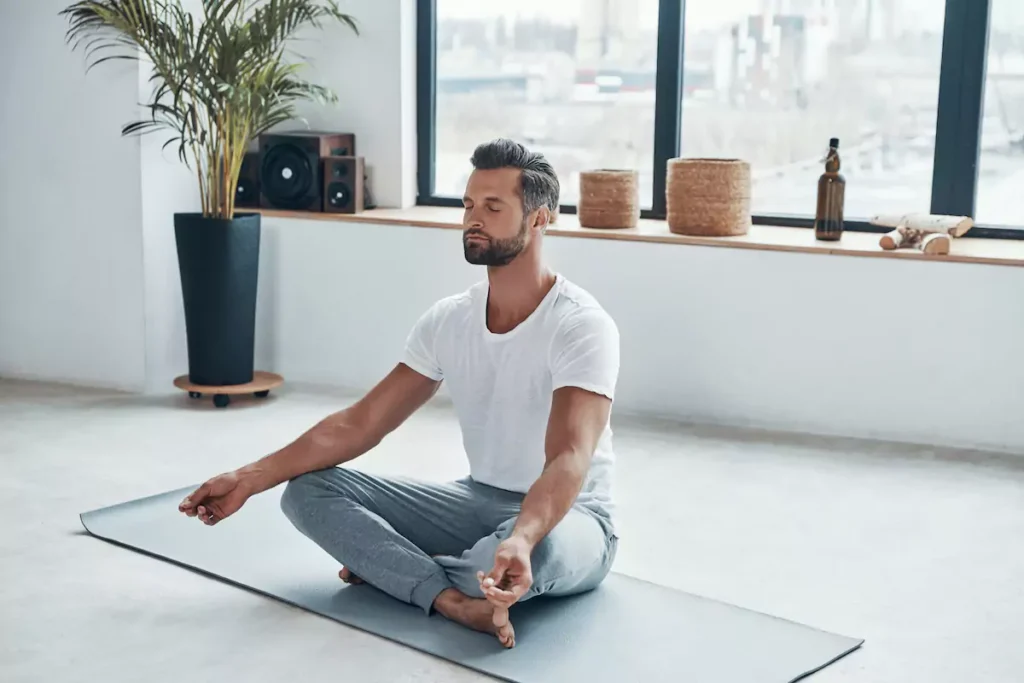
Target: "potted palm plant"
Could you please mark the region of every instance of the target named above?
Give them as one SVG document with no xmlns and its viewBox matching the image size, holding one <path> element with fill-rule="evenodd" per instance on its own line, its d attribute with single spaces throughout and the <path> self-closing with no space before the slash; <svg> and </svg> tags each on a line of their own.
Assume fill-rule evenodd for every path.
<svg viewBox="0 0 1024 683">
<path fill-rule="evenodd" d="M 335 102 L 335 93 L 300 78 L 302 62 L 289 60 L 288 47 L 298 31 L 338 21 L 358 33 L 354 18 L 341 12 L 334 0 L 203 0 L 192 14 L 177 0 L 92 0 L 76 2 L 60 12 L 68 21 L 66 40 L 73 50 L 83 49 L 89 69 L 110 60 L 135 59 L 150 66 L 153 91 L 143 107 L 147 115 L 122 127 L 122 136 L 162 131 L 169 135 L 164 147 L 176 146 L 178 159 L 195 172 L 202 204 L 201 211 L 174 214 L 174 227 L 185 314 L 190 382 L 197 385 L 220 386 L 245 384 L 253 380 L 257 281 L 260 240 L 260 214 L 235 212 L 235 198 L 242 161 L 252 142 L 271 127 L 296 118 L 295 104 L 300 101 Z"/>
</svg>

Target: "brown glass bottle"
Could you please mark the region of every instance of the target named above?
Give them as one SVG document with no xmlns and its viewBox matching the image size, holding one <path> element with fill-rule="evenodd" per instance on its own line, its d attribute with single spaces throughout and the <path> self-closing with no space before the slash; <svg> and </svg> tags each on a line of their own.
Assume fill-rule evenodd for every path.
<svg viewBox="0 0 1024 683">
<path fill-rule="evenodd" d="M 816 216 L 814 225 L 815 235 L 818 240 L 836 241 L 841 238 L 843 231 L 843 217 L 845 194 L 845 178 L 840 174 L 839 139 L 831 138 L 829 145 L 829 150 L 825 166 L 825 172 L 820 177 L 818 183 Z"/>
</svg>

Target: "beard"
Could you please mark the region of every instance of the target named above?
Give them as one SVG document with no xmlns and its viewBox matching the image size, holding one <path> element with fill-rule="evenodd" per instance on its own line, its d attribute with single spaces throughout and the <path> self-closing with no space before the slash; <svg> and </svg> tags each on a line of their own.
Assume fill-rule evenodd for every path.
<svg viewBox="0 0 1024 683">
<path fill-rule="evenodd" d="M 478 231 L 464 233 L 464 253 L 466 261 L 474 265 L 494 266 L 498 267 L 508 265 L 522 252 L 526 245 L 526 238 L 528 231 L 527 224 L 524 219 L 518 234 L 512 238 L 496 239 L 490 238 Z M 470 243 L 467 238 L 471 235 L 483 236 L 487 241 Z"/>
</svg>

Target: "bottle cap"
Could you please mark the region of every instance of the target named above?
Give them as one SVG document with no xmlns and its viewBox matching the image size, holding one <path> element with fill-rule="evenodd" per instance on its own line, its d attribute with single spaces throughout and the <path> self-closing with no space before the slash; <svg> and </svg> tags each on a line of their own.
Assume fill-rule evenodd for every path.
<svg viewBox="0 0 1024 683">
<path fill-rule="evenodd" d="M 829 143 L 831 148 L 838 148 L 839 146 L 839 138 L 830 138 L 830 143 Z"/>
</svg>

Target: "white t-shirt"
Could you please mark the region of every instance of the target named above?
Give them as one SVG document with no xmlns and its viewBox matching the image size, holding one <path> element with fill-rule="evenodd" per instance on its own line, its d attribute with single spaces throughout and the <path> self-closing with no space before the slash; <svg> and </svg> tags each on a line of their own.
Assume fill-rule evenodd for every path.
<svg viewBox="0 0 1024 683">
<path fill-rule="evenodd" d="M 486 281 L 436 303 L 418 320 L 407 341 L 404 363 L 424 376 L 445 382 L 457 413 L 472 478 L 480 483 L 525 494 L 541 473 L 545 463 L 545 439 L 553 390 L 572 385 L 613 399 L 619 368 L 619 333 L 613 320 L 589 293 L 560 276 L 535 311 L 514 329 L 504 334 L 494 334 L 485 325 L 489 286 Z M 597 503 L 611 512 L 613 455 L 611 425 L 605 425 L 578 501 Z"/>
</svg>

